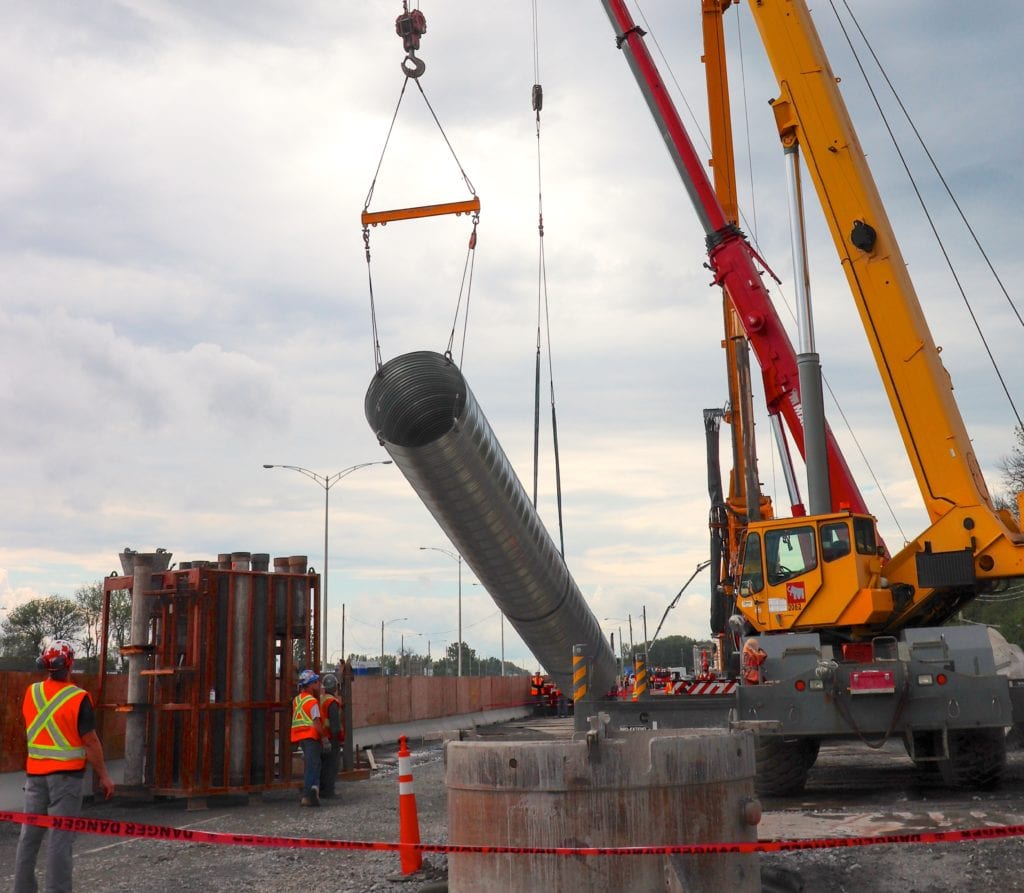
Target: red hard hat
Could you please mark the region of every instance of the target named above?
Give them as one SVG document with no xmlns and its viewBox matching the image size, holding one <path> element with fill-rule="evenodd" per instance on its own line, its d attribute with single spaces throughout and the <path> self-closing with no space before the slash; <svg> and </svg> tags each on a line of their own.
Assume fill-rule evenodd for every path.
<svg viewBox="0 0 1024 893">
<path fill-rule="evenodd" d="M 54 671 L 66 669 L 70 669 L 74 660 L 75 653 L 71 644 L 65 640 L 56 639 L 51 641 L 37 660 L 37 667 L 42 670 Z"/>
</svg>

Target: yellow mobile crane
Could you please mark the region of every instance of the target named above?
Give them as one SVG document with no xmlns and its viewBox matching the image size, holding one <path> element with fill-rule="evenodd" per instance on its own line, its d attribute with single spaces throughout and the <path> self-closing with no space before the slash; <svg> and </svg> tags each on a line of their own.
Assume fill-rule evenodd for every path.
<svg viewBox="0 0 1024 893">
<path fill-rule="evenodd" d="M 800 153 L 816 188 L 932 524 L 882 567 L 872 547 L 875 537 L 871 519 L 807 519 L 817 531 L 813 542 L 784 524 L 750 531 L 746 540 L 744 585 L 751 591 L 740 607 L 748 621 L 760 631 L 818 629 L 824 625 L 849 627 L 856 637 L 945 622 L 980 590 L 997 581 L 1024 575 L 1024 536 L 1009 511 L 994 508 L 944 368 L 842 98 L 803 0 L 756 0 L 750 6 L 781 88 L 773 109 L 787 157 L 794 165 Z M 844 550 L 826 524 L 841 524 L 845 543 L 855 543 L 846 561 L 830 565 L 824 552 Z M 755 587 L 757 573 L 765 577 L 763 589 Z M 777 547 L 784 538 L 786 547 L 780 555 Z M 794 583 L 802 591 L 793 596 Z"/>
<path fill-rule="evenodd" d="M 858 735 L 873 745 L 900 734 L 916 763 L 937 763 L 948 783 L 981 787 L 999 780 L 1005 760 L 1004 731 L 1024 691 L 1010 691 L 1006 678 L 996 675 L 988 635 L 979 627 L 941 626 L 978 594 L 1024 574 L 1024 535 L 1010 512 L 993 506 L 951 387 L 833 74 L 804 0 L 754 0 L 749 4 L 781 90 L 772 105 L 790 172 L 791 210 L 801 208 L 798 157 L 802 156 L 821 203 L 928 512 L 931 525 L 887 561 L 879 548 L 874 519 L 868 514 L 830 510 L 826 472 L 808 465 L 810 515 L 750 522 L 741 545 L 741 566 L 735 582 L 738 610 L 749 628 L 759 633 L 760 665 L 749 677 L 758 684 L 741 685 L 736 720 L 759 730 L 759 783 L 765 793 L 788 793 L 801 788 L 823 737 Z M 812 327 L 801 326 L 801 354 L 814 356 Z M 793 237 L 794 247 L 802 246 L 802 231 Z"/>
<path fill-rule="evenodd" d="M 823 739 L 856 737 L 875 748 L 896 736 L 917 764 L 938 768 L 949 785 L 982 787 L 998 782 L 1005 766 L 1005 728 L 1024 720 L 1024 679 L 1017 688 L 998 672 L 988 629 L 980 626 L 939 626 L 980 591 L 1024 574 L 1024 539 L 1009 513 L 996 510 L 986 489 L 943 368 L 824 53 L 803 0 L 752 0 L 752 8 L 780 82 L 782 95 L 773 103 L 788 160 L 800 336 L 799 354 L 792 349 L 754 265 L 756 255 L 717 198 L 623 0 L 602 0 L 622 51 L 655 118 L 707 236 L 708 262 L 716 284 L 723 286 L 763 373 L 767 404 L 781 416 L 806 459 L 809 511 L 790 518 L 753 517 L 760 503 L 754 476 L 746 484 L 747 517 L 728 531 L 729 563 L 737 611 L 728 623 L 739 632 L 757 633 L 742 642 L 741 683 L 729 708 L 732 725 L 757 731 L 758 789 L 763 795 L 795 793 L 802 788 Z M 818 357 L 814 350 L 802 224 L 797 148 L 806 155 L 932 519 L 930 528 L 890 559 L 825 422 Z M 654 704 L 617 718 L 619 724 L 634 727 L 650 722 Z M 712 23 L 729 4 L 706 0 L 701 7 Z M 692 717 L 666 715 L 658 717 L 660 727 L 694 724 Z"/>
</svg>

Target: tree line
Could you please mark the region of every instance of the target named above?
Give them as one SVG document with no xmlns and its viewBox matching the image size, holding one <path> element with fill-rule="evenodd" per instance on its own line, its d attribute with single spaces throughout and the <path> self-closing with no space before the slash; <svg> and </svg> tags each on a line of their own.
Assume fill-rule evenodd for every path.
<svg viewBox="0 0 1024 893">
<path fill-rule="evenodd" d="M 76 646 L 76 668 L 88 671 L 97 671 L 101 645 L 103 601 L 103 583 L 98 582 L 78 587 L 72 599 L 55 594 L 34 599 L 12 609 L 0 624 L 0 670 L 31 670 L 45 640 L 58 638 L 70 641 Z M 129 632 L 131 609 L 130 591 L 118 590 L 110 592 L 108 657 L 119 658 L 121 649 L 126 645 Z"/>
<path fill-rule="evenodd" d="M 436 659 L 407 650 L 399 654 L 384 654 L 382 664 L 385 675 L 415 676 L 429 675 L 436 676 L 458 676 L 459 643 L 450 643 L 446 648 L 444 656 Z M 497 657 L 484 657 L 463 640 L 462 645 L 462 676 L 502 676 L 502 660 Z M 504 662 L 504 676 L 529 676 L 530 671 L 509 661 Z M 350 654 L 349 660 L 381 663 L 382 655 Z"/>
</svg>

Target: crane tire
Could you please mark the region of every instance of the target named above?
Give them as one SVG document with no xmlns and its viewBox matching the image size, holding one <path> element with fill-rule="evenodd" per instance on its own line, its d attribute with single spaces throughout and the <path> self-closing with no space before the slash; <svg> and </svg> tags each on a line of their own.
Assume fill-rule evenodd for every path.
<svg viewBox="0 0 1024 893">
<path fill-rule="evenodd" d="M 948 734 L 949 757 L 938 762 L 944 783 L 952 787 L 964 789 L 988 789 L 998 786 L 1002 779 L 1006 764 L 1006 739 L 1003 729 L 952 730 Z"/>
<path fill-rule="evenodd" d="M 758 736 L 755 753 L 756 759 L 756 769 L 755 788 L 758 795 L 782 797 L 799 794 L 804 788 L 810 769 L 816 760 L 820 744 L 817 740 L 808 738 L 785 738 L 778 736 Z"/>
</svg>

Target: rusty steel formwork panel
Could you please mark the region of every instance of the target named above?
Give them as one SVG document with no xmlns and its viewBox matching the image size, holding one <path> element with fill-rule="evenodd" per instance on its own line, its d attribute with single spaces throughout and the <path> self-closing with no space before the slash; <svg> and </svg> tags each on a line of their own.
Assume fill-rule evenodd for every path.
<svg viewBox="0 0 1024 893">
<path fill-rule="evenodd" d="M 290 734 L 291 704 L 299 669 L 320 666 L 319 574 L 307 571 L 305 555 L 276 560 L 270 573 L 268 556 L 234 553 L 215 562 L 184 562 L 175 570 L 152 570 L 147 588 L 134 592 L 140 574 L 107 577 L 104 583 L 103 630 L 98 705 L 100 722 L 107 711 L 137 718 L 145 736 L 135 743 L 140 752 L 138 778 L 127 778 L 133 742 L 126 738 L 126 785 L 143 793 L 191 798 L 294 787 Z M 122 648 L 121 655 L 142 667 L 136 671 L 143 681 L 123 704 L 108 698 L 106 644 L 110 639 L 110 596 L 117 590 L 131 590 L 133 609 L 143 611 L 145 632 Z"/>
</svg>

